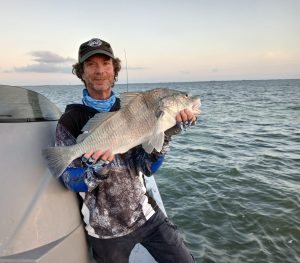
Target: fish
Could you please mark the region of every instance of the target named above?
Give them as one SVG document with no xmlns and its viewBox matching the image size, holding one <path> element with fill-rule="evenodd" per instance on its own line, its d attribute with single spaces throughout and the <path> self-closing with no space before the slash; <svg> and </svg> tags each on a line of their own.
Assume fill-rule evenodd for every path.
<svg viewBox="0 0 300 263">
<path fill-rule="evenodd" d="M 182 109 L 189 109 L 192 113 L 196 115 L 200 113 L 201 101 L 199 96 L 193 96 L 189 93 L 177 90 L 165 88 L 157 88 L 141 92 L 127 92 L 120 94 L 121 107 L 117 112 L 98 113 L 86 123 L 82 130 L 82 134 L 77 137 L 76 144 L 70 146 L 50 147 L 43 149 L 42 153 L 47 162 L 49 169 L 53 176 L 59 177 L 69 165 L 74 160 L 80 157 L 91 150 L 95 151 L 100 150 L 111 150 L 112 154 L 119 154 L 124 153 L 136 146 L 141 145 L 147 153 L 151 153 L 154 149 L 161 152 L 164 141 L 164 132 L 170 128 L 176 125 L 176 116 Z"/>
</svg>

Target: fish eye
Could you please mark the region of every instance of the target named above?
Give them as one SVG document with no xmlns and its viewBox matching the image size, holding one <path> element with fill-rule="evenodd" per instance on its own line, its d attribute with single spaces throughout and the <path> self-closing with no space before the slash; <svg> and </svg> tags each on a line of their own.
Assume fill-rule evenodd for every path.
<svg viewBox="0 0 300 263">
<path fill-rule="evenodd" d="M 186 92 L 185 97 L 188 98 L 189 96 L 188 92 L 187 94 Z"/>
</svg>

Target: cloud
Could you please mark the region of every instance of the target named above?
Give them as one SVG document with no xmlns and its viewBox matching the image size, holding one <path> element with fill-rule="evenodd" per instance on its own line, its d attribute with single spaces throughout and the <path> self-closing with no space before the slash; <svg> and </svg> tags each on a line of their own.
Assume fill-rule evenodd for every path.
<svg viewBox="0 0 300 263">
<path fill-rule="evenodd" d="M 3 72 L 8 73 L 14 72 L 23 73 L 61 73 L 70 74 L 72 71 L 72 65 L 78 61 L 70 57 L 63 57 L 57 54 L 50 51 L 33 51 L 28 53 L 32 58 L 33 63 L 25 66 L 15 67 L 11 69 L 3 71 Z M 138 71 L 147 69 L 146 67 L 135 66 L 126 68 L 131 71 Z"/>
<path fill-rule="evenodd" d="M 33 64 L 22 67 L 15 67 L 14 70 L 16 72 L 24 72 L 45 73 L 70 73 L 72 70 L 71 66 L 68 67 L 66 66 L 55 65 L 47 63 L 36 63 L 38 64 Z"/>
<path fill-rule="evenodd" d="M 16 67 L 15 66 L 13 70 L 10 70 L 5 72 L 10 72 L 15 71 L 13 72 L 38 73 L 65 73 L 69 74 L 72 70 L 72 64 L 76 63 L 76 60 L 72 58 L 68 57 L 63 57 L 59 55 L 49 51 L 33 51 L 29 53 L 33 58 L 32 59 L 32 60 L 37 63 L 26 65 L 27 66 Z"/>
<path fill-rule="evenodd" d="M 69 57 L 67 57 L 65 58 L 59 55 L 49 51 L 33 51 L 29 53 L 34 57 L 33 60 L 39 63 L 55 63 L 53 64 L 60 63 L 66 63 L 70 62 L 71 63 L 75 63 L 76 61 L 76 60 Z"/>
</svg>

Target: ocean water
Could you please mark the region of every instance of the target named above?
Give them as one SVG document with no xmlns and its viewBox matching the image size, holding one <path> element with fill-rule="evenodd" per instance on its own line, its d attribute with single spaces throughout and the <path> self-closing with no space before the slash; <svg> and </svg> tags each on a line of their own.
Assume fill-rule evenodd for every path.
<svg viewBox="0 0 300 263">
<path fill-rule="evenodd" d="M 129 91 L 145 90 L 157 87 L 169 87 L 200 95 L 202 102 L 202 112 L 199 116 L 197 125 L 174 137 L 165 162 L 155 176 L 167 213 L 177 226 L 189 248 L 198 262 L 238 263 L 251 262 L 293 263 L 300 262 L 300 80 L 269 80 L 265 81 L 241 81 L 141 84 L 132 84 L 128 86 Z M 30 88 L 43 94 L 64 110 L 65 105 L 74 102 L 80 102 L 82 86 L 42 86 Z M 126 91 L 126 85 L 116 85 L 114 89 L 117 93 Z"/>
</svg>

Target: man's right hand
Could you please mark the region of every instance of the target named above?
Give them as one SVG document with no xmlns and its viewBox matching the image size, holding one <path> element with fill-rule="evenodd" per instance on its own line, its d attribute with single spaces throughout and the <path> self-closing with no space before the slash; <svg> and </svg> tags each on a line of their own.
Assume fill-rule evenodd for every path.
<svg viewBox="0 0 300 263">
<path fill-rule="evenodd" d="M 104 151 L 100 150 L 96 151 L 90 151 L 83 155 L 82 160 L 87 160 L 85 161 L 89 164 L 94 164 L 98 161 L 100 160 L 105 161 L 111 162 L 114 158 L 114 156 L 109 149 Z"/>
</svg>

